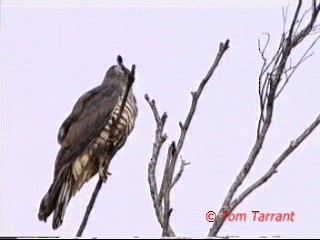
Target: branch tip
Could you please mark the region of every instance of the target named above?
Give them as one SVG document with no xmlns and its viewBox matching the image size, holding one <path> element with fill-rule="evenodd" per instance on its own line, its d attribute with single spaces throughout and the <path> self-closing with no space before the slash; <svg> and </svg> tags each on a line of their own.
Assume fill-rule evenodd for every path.
<svg viewBox="0 0 320 240">
<path fill-rule="evenodd" d="M 164 121 L 166 120 L 168 116 L 166 112 L 164 112 L 161 118 L 163 122 Z"/>
<path fill-rule="evenodd" d="M 172 141 L 171 145 L 170 146 L 172 152 L 174 152 L 176 149 L 176 145 L 175 141 Z"/>
<path fill-rule="evenodd" d="M 164 142 L 167 138 L 168 137 L 166 133 L 162 135 L 162 137 L 164 140 Z"/>
<path fill-rule="evenodd" d="M 184 126 L 182 122 L 180 120 L 179 125 L 182 131 L 184 128 Z"/>
</svg>

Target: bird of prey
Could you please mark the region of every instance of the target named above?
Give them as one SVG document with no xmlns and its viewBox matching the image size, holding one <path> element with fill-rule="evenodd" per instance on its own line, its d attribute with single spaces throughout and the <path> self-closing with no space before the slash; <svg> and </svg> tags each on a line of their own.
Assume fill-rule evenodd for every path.
<svg viewBox="0 0 320 240">
<path fill-rule="evenodd" d="M 56 158 L 55 165 L 53 182 L 48 191 L 41 201 L 38 217 L 40 221 L 45 221 L 54 211 L 53 218 L 52 228 L 57 229 L 62 223 L 64 214 L 71 197 L 75 195 L 83 185 L 87 181 L 99 172 L 99 176 L 105 179 L 108 173 L 104 167 L 107 161 L 109 162 L 116 153 L 124 144 L 128 136 L 134 128 L 135 120 L 137 116 L 137 109 L 136 100 L 131 89 L 127 91 L 128 82 L 131 73 L 122 63 L 122 58 L 118 56 L 118 65 L 112 66 L 107 72 L 100 86 L 96 87 L 82 95 L 76 103 L 71 113 L 63 123 L 58 132 L 58 142 L 61 146 Z M 121 100 L 126 96 L 126 100 Z"/>
</svg>

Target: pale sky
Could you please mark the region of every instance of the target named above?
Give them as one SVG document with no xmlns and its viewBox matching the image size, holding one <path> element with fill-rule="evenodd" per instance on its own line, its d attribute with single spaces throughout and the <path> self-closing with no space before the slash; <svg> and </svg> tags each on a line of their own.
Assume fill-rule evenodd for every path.
<svg viewBox="0 0 320 240">
<path fill-rule="evenodd" d="M 160 112 L 167 111 L 168 118 L 165 130 L 169 137 L 163 148 L 157 174 L 161 176 L 168 144 L 179 137 L 178 122 L 184 120 L 191 104 L 190 92 L 195 90 L 213 62 L 220 42 L 230 38 L 230 47 L 203 93 L 189 131 L 181 155 L 186 161 L 191 162 L 171 194 L 172 203 L 171 225 L 178 237 L 206 237 L 212 224 L 205 221 L 205 214 L 209 211 L 218 211 L 229 188 L 250 152 L 254 142 L 259 111 L 257 81 L 262 62 L 258 52 L 257 43 L 266 31 L 272 36 L 268 50 L 269 56 L 275 51 L 282 29 L 282 7 L 289 5 L 289 13 L 293 14 L 297 1 L 264 1 L 189 1 L 183 5 L 182 1 L 170 5 L 158 0 L 158 5 L 128 4 L 124 1 L 118 5 L 105 1 L 91 3 L 87 1 L 53 1 L 46 6 L 36 1 L 25 1 L 19 5 L 22 1 L 2 1 L 1 19 L 2 57 L 2 123 L 1 236 L 55 236 L 74 237 L 77 231 L 97 180 L 97 176 L 87 183 L 69 203 L 62 226 L 56 232 L 51 228 L 52 216 L 47 223 L 39 222 L 37 216 L 40 202 L 52 182 L 54 161 L 59 148 L 56 138 L 60 126 L 71 111 L 75 102 L 83 93 L 100 84 L 107 69 L 116 63 L 116 55 L 121 54 L 127 67 L 136 64 L 136 79 L 133 89 L 137 98 L 139 113 L 135 127 L 126 144 L 113 159 L 110 168 L 112 175 L 101 190 L 83 236 L 112 238 L 129 237 L 161 237 L 161 229 L 155 216 L 147 179 L 147 168 L 151 155 L 154 138 L 155 124 L 152 113 L 144 97 L 145 92 L 155 99 Z M 234 212 L 251 215 L 251 211 L 258 210 L 265 213 L 283 213 L 295 211 L 295 222 L 275 223 L 258 223 L 251 220 L 239 223 L 229 222 L 222 227 L 219 236 L 257 237 L 262 236 L 301 237 L 319 237 L 320 159 L 320 128 L 316 130 L 281 166 L 277 174 L 249 197 Z M 240 191 L 261 176 L 282 152 L 320 113 L 319 91 L 320 87 L 319 75 L 320 47 L 319 43 L 314 48 L 315 54 L 300 67 L 277 102 L 271 128 L 256 164 L 245 181 Z M 293 61 L 297 61 L 308 45 L 304 44 L 295 50 Z"/>
</svg>

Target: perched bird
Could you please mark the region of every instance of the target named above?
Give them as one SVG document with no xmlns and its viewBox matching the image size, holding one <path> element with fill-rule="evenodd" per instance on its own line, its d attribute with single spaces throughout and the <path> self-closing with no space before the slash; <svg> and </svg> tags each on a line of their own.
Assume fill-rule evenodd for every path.
<svg viewBox="0 0 320 240">
<path fill-rule="evenodd" d="M 107 72 L 101 85 L 96 87 L 82 95 L 76 103 L 71 113 L 63 123 L 58 132 L 58 142 L 61 146 L 56 158 L 55 165 L 53 182 L 48 191 L 41 201 L 38 217 L 40 221 L 45 221 L 54 212 L 52 225 L 53 229 L 57 229 L 62 223 L 66 209 L 71 197 L 75 195 L 83 185 L 87 181 L 99 172 L 100 178 L 106 178 L 107 174 L 104 167 L 106 161 L 110 162 L 112 158 L 116 153 L 124 144 L 127 138 L 133 129 L 137 115 L 137 109 L 136 100 L 131 89 L 127 93 L 125 104 L 122 104 L 131 72 L 122 64 L 122 59 L 119 55 L 117 59 L 118 65 L 112 66 Z"/>
</svg>

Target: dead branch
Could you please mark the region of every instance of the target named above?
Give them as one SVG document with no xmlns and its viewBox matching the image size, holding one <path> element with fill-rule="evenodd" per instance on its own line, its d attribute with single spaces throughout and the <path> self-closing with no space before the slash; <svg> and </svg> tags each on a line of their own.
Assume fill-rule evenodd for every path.
<svg viewBox="0 0 320 240">
<path fill-rule="evenodd" d="M 291 77 L 293 72 L 297 69 L 305 59 L 309 51 L 319 39 L 317 38 L 312 44 L 295 66 L 291 65 L 287 66 L 290 59 L 292 50 L 308 36 L 312 31 L 320 10 L 320 3 L 313 2 L 311 17 L 308 23 L 300 30 L 302 20 L 307 13 L 305 13 L 299 18 L 302 2 L 303 1 L 299 0 L 288 32 L 284 31 L 281 37 L 279 47 L 268 64 L 264 55 L 265 47 L 261 50 L 259 42 L 259 50 L 263 60 L 263 63 L 259 78 L 259 85 L 260 113 L 257 129 L 257 135 L 256 140 L 248 158 L 230 188 L 213 225 L 209 232 L 208 237 L 216 237 L 224 222 L 222 217 L 226 217 L 223 212 L 231 213 L 237 205 L 239 205 L 251 192 L 262 184 L 261 182 L 266 181 L 270 178 L 276 169 L 280 164 L 312 131 L 318 125 L 319 118 L 307 130 L 307 134 L 302 134 L 281 156 L 275 163 L 271 170 L 256 183 L 244 192 L 240 194 L 238 198 L 234 200 L 234 196 L 240 186 L 250 171 L 261 149 L 270 126 L 272 120 L 274 107 L 276 98 L 282 91 Z M 281 81 L 285 81 L 283 87 L 278 91 Z M 287 20 L 285 15 L 284 20 Z M 288 70 L 291 71 L 288 75 Z M 269 37 L 267 43 L 268 45 Z"/>
<path fill-rule="evenodd" d="M 100 177 L 95 187 L 88 205 L 84 216 L 77 233 L 75 237 L 81 237 L 84 230 L 86 226 L 92 209 L 93 209 L 96 199 L 101 188 L 103 183 L 107 180 Z M 119 111 L 116 117 L 114 118 L 110 127 L 110 132 L 113 132 L 113 128 L 114 129 L 118 128 L 115 126 L 118 124 L 119 120 L 124 108 L 128 95 L 129 92 L 131 88 L 135 78 L 135 65 L 132 65 L 132 66 L 128 79 L 126 87 L 119 110 Z M 109 137 L 106 142 L 106 146 L 111 146 L 109 147 L 108 148 L 109 152 L 113 152 L 116 150 L 111 147 L 113 145 Z M 104 167 L 104 172 L 108 173 L 108 169 L 111 159 L 110 157 L 110 159 L 106 159 Z M 118 56 L 117 58 L 118 64 L 120 61 L 122 65 L 122 60 L 121 56 Z"/>
<path fill-rule="evenodd" d="M 290 63 L 290 68 L 285 71 L 285 81 L 284 83 L 279 90 L 276 95 L 275 98 L 277 98 L 281 93 L 288 83 L 293 74 L 299 66 L 309 58 L 313 56 L 313 52 L 309 54 L 310 51 L 318 41 L 320 38 L 320 34 L 313 42 L 301 57 L 297 63 L 293 66 L 292 67 Z"/>
<path fill-rule="evenodd" d="M 148 95 L 146 93 L 145 98 L 149 104 L 153 112 L 156 123 L 156 130 L 155 141 L 153 145 L 152 157 L 149 163 L 148 168 L 148 179 L 150 190 L 151 195 L 157 219 L 163 229 L 165 225 L 164 220 L 164 216 L 161 201 L 159 201 L 159 195 L 158 191 L 156 178 L 155 173 L 159 155 L 161 148 L 163 144 L 167 138 L 167 135 L 163 133 L 165 123 L 167 118 L 167 114 L 163 113 L 161 119 L 156 106 L 154 100 L 150 100 Z M 168 231 L 167 234 L 171 236 L 175 236 L 175 235 L 168 222 L 167 227 Z"/>
<path fill-rule="evenodd" d="M 268 179 L 272 177 L 272 175 L 276 173 L 278 168 L 285 159 L 303 142 L 316 128 L 320 123 L 320 115 L 318 115 L 318 116 L 314 121 L 300 136 L 290 143 L 286 150 L 283 152 L 264 175 L 249 187 L 234 200 L 232 202 L 230 205 L 232 210 L 233 209 L 238 205 L 252 192 L 263 184 L 267 182 Z"/>
<path fill-rule="evenodd" d="M 173 188 L 175 185 L 179 180 L 182 175 L 183 171 L 184 171 L 184 167 L 192 163 L 188 162 L 184 162 L 186 161 L 182 159 L 182 156 L 181 158 L 181 163 L 180 168 L 178 172 L 174 178 L 174 180 L 173 180 L 171 188 Z"/>
<path fill-rule="evenodd" d="M 185 138 L 196 109 L 198 101 L 205 86 L 211 77 L 218 65 L 224 53 L 229 47 L 229 39 L 220 44 L 219 50 L 213 63 L 207 74 L 200 84 L 196 92 L 192 92 L 192 103 L 188 114 L 184 123 L 179 122 L 180 130 L 180 136 L 177 144 L 173 141 L 169 147 L 163 176 L 161 184 L 160 190 L 157 189 L 157 183 L 155 175 L 159 153 L 162 146 L 167 137 L 163 132 L 164 127 L 167 116 L 165 112 L 161 118 L 155 105 L 155 101 L 149 99 L 148 95 L 145 96 L 146 101 L 149 103 L 154 115 L 156 123 L 156 132 L 155 141 L 153 145 L 152 157 L 149 163 L 148 172 L 148 178 L 151 196 L 156 215 L 163 231 L 161 236 L 168 237 L 176 237 L 170 225 L 170 216 L 172 212 L 172 208 L 170 206 L 170 194 L 173 187 L 178 181 L 181 176 L 185 166 L 189 164 L 182 160 L 181 163 L 180 169 L 174 178 L 173 177 L 176 166 L 177 159 L 183 146 Z"/>
</svg>

